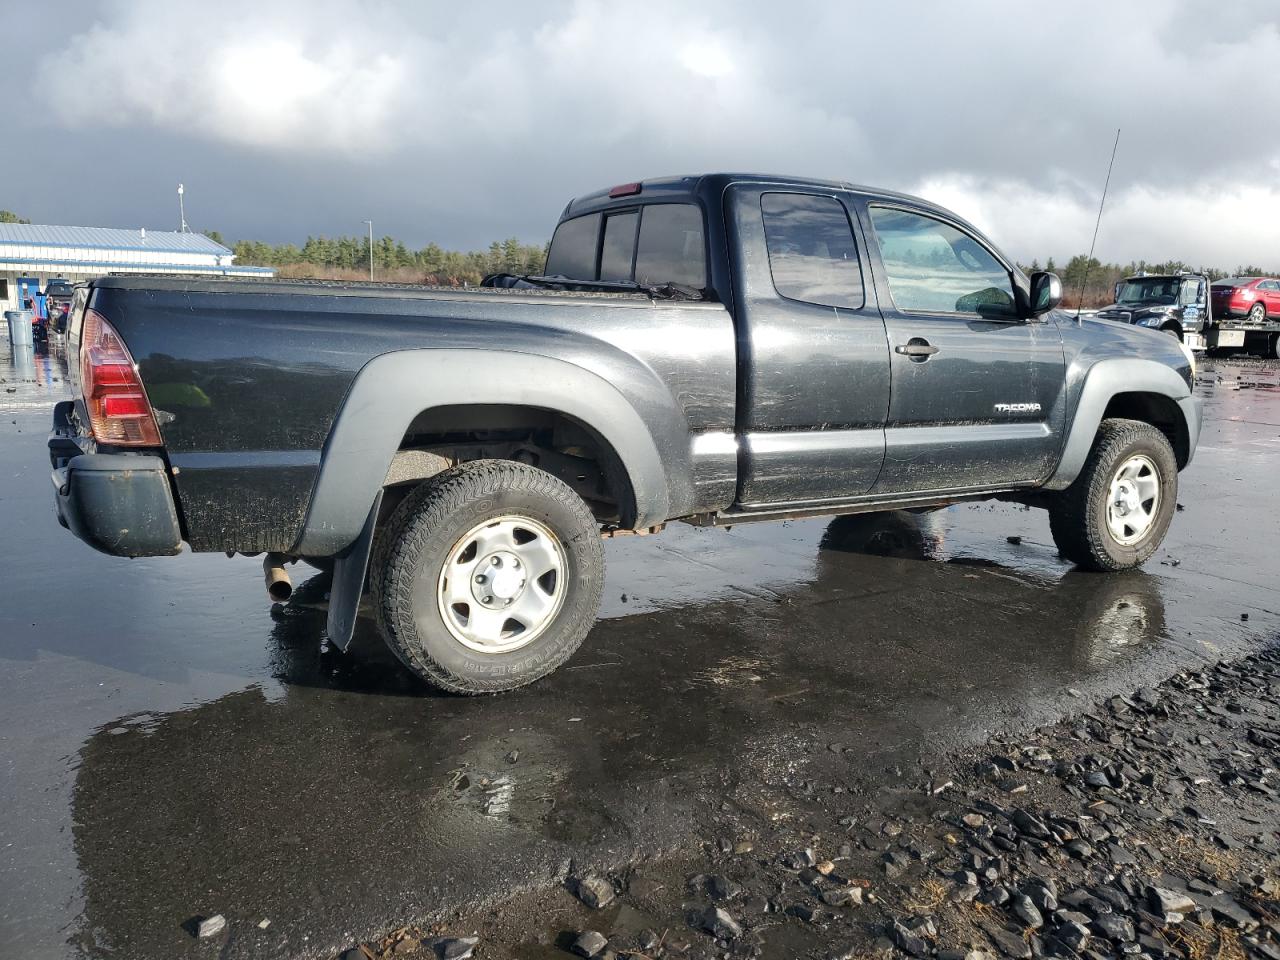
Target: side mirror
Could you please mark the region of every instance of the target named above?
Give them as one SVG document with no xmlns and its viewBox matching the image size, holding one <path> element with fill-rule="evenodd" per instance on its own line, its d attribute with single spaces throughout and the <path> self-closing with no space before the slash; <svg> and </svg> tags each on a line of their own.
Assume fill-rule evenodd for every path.
<svg viewBox="0 0 1280 960">
<path fill-rule="evenodd" d="M 1043 271 L 1037 271 L 1030 277 L 1030 317 L 1037 317 L 1058 307 L 1062 299 L 1062 284 L 1060 279 L 1056 274 Z"/>
</svg>

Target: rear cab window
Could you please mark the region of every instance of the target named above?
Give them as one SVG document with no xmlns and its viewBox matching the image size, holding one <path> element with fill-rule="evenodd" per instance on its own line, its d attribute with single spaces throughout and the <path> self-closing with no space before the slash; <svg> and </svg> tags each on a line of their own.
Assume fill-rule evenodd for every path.
<svg viewBox="0 0 1280 960">
<path fill-rule="evenodd" d="M 703 290 L 707 287 L 707 262 L 702 210 L 697 205 L 686 203 L 653 203 L 600 214 L 593 213 L 562 221 L 555 231 L 549 251 L 545 271 L 545 276 L 587 281 L 632 281 L 647 286 L 660 286 L 671 283 Z"/>
</svg>

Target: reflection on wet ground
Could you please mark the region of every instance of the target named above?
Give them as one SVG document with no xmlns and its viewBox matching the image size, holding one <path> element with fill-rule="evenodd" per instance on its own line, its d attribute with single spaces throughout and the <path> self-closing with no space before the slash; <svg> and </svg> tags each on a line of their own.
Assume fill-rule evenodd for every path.
<svg viewBox="0 0 1280 960">
<path fill-rule="evenodd" d="M 1167 545 L 1145 571 L 1108 578 L 1072 571 L 1056 557 L 1043 514 L 1007 505 L 963 505 L 936 512 L 737 526 L 729 532 L 677 526 L 659 537 L 609 541 L 610 580 L 601 620 L 578 655 L 548 681 L 500 698 L 461 699 L 430 696 L 386 652 L 366 619 L 350 656 L 322 644 L 326 582 L 320 574 L 302 582 L 288 607 L 268 607 L 254 561 L 203 555 L 131 562 L 95 555 L 58 528 L 52 515 L 43 445 L 50 407 L 65 388 L 57 358 L 35 359 L 27 373 L 0 367 L 0 510 L 5 598 L 0 607 L 0 804 L 0 940 L 13 954 L 178 957 L 203 953 L 179 926 L 195 913 L 224 912 L 232 927 L 223 957 L 315 956 L 405 921 L 548 881 L 572 858 L 604 862 L 680 846 L 726 782 L 787 783 L 806 762 L 791 747 L 796 730 L 819 728 L 856 751 L 855 777 L 872 787 L 888 767 L 915 764 L 922 755 L 1057 716 L 1076 704 L 1276 635 L 1280 611 L 1274 592 L 1280 524 L 1272 493 L 1280 449 L 1279 364 L 1207 363 L 1199 387 L 1210 405 L 1199 457 L 1183 478 L 1180 511 Z"/>
</svg>

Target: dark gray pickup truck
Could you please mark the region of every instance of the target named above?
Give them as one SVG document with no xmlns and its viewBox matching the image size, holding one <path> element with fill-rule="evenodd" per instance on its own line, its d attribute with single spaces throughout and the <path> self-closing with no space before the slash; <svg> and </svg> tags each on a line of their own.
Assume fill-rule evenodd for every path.
<svg viewBox="0 0 1280 960">
<path fill-rule="evenodd" d="M 294 282 L 107 277 L 78 290 L 70 337 L 77 399 L 58 405 L 49 445 L 58 516 L 76 535 L 103 552 L 132 557 L 204 550 L 262 554 L 273 599 L 288 597 L 287 561 L 333 566 L 328 635 L 345 648 L 365 590 L 387 643 L 410 669 L 435 686 L 459 693 L 501 692 L 544 676 L 571 656 L 593 624 L 604 579 L 601 533 L 652 532 L 675 518 L 704 526 L 820 514 L 937 507 L 967 499 L 1000 498 L 1045 508 L 1061 554 L 1088 569 L 1114 571 L 1141 565 L 1159 546 L 1174 514 L 1178 477 L 1196 448 L 1201 419 L 1192 354 L 1176 338 L 1059 312 L 1060 282 L 1047 272 L 1027 277 L 964 219 L 920 199 L 840 182 L 725 174 L 630 183 L 572 200 L 556 228 L 543 277 L 497 278 L 488 290 Z"/>
</svg>

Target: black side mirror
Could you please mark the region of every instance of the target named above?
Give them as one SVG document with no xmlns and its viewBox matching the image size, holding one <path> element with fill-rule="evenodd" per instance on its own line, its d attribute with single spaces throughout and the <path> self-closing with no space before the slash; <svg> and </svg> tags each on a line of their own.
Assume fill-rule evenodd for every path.
<svg viewBox="0 0 1280 960">
<path fill-rule="evenodd" d="M 1030 305 L 1029 316 L 1037 317 L 1058 307 L 1061 302 L 1063 293 L 1061 280 L 1056 274 L 1043 271 L 1037 271 L 1030 277 Z"/>
</svg>

